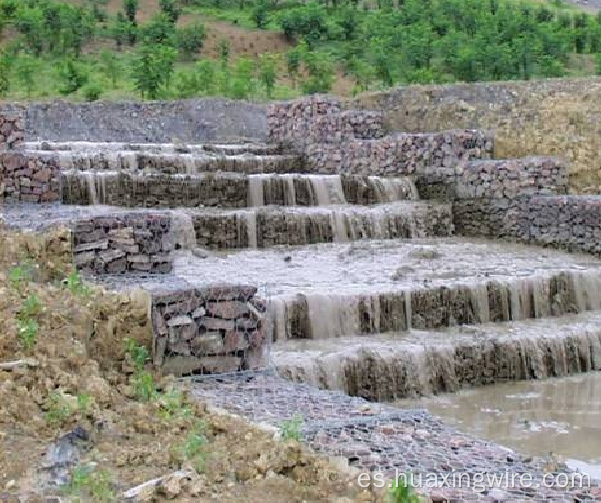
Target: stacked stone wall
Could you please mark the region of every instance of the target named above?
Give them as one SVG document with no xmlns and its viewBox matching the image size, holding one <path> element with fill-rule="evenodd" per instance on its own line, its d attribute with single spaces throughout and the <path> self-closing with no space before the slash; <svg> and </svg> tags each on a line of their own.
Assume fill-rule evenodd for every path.
<svg viewBox="0 0 601 503">
<path fill-rule="evenodd" d="M 563 159 L 554 157 L 527 157 L 522 159 L 500 160 L 472 161 L 460 164 L 455 169 L 439 169 L 424 173 L 416 177 L 416 185 L 421 198 L 428 199 L 440 199 L 450 201 L 457 199 L 488 199 L 514 198 L 525 195 L 543 195 L 564 194 L 568 193 L 568 165 Z"/>
<path fill-rule="evenodd" d="M 42 153 L 30 154 L 15 150 L 0 153 L 0 199 L 15 202 L 25 202 L 34 203 L 58 201 L 60 197 L 60 168 L 58 158 L 55 154 L 46 154 Z"/>
<path fill-rule="evenodd" d="M 318 96 L 287 103 L 275 103 L 268 108 L 268 122 L 271 141 L 288 146 L 304 156 L 305 168 L 308 172 L 327 174 L 346 173 L 369 175 L 392 175 L 417 173 L 439 168 L 452 168 L 462 161 L 492 158 L 493 138 L 488 132 L 477 130 L 452 130 L 434 133 L 401 133 L 386 136 L 382 112 L 376 111 L 341 110 L 340 102 L 326 97 Z"/>
<path fill-rule="evenodd" d="M 549 79 L 487 83 L 416 86 L 407 86 L 386 91 L 361 95 L 343 105 L 353 109 L 381 110 L 385 115 L 385 124 L 388 129 L 412 132 L 445 130 L 451 128 L 483 129 L 492 131 L 495 136 L 495 158 L 505 159 L 536 155 L 556 155 L 560 153 L 570 164 L 570 186 L 574 191 L 596 193 L 601 189 L 601 137 L 599 133 L 599 122 L 601 118 L 601 78 Z"/>
<path fill-rule="evenodd" d="M 24 128 L 22 115 L 16 111 L 16 112 L 5 114 L 0 113 L 0 152 L 21 148 L 24 140 Z"/>
<path fill-rule="evenodd" d="M 152 207 L 157 208 L 217 206 L 232 208 L 241 208 L 247 206 L 248 178 L 242 175 L 224 176 L 185 176 L 140 175 L 123 172 L 103 174 L 88 173 L 84 176 L 76 171 L 62 174 L 62 203 L 87 205 L 96 201 L 100 204 L 131 207 Z"/>
<path fill-rule="evenodd" d="M 265 248 L 281 245 L 298 246 L 319 243 L 331 243 L 340 240 L 348 241 L 350 236 L 354 239 L 383 239 L 406 238 L 449 237 L 453 232 L 450 205 L 423 202 L 416 206 L 392 205 L 384 209 L 342 212 L 337 226 L 331 211 L 321 208 L 308 212 L 283 211 L 266 208 L 254 211 L 210 212 L 192 214 L 197 246 L 213 249 L 236 249 L 252 247 Z"/>
<path fill-rule="evenodd" d="M 255 297 L 257 289 L 251 286 L 231 285 L 213 285 L 205 288 L 164 292 L 154 292 L 152 296 L 152 320 L 154 331 L 153 356 L 155 365 L 161 365 L 164 372 L 179 375 L 202 373 L 229 372 L 243 370 L 258 370 L 267 366 L 267 356 L 268 328 L 264 313 L 264 303 Z"/>
<path fill-rule="evenodd" d="M 505 238 L 524 243 L 601 255 L 601 196 L 550 196 L 534 195 L 513 198 L 483 199 L 469 199 L 455 201 L 453 205 L 453 217 L 456 234 L 471 237 Z"/>
<path fill-rule="evenodd" d="M 77 220 L 73 226 L 73 256 L 76 267 L 84 273 L 98 275 L 131 273 L 162 274 L 170 272 L 172 268 L 172 258 L 170 254 L 174 247 L 174 242 L 171 230 L 171 220 L 168 216 L 145 213 L 137 214 L 110 215 L 97 217 L 86 220 Z"/>
</svg>

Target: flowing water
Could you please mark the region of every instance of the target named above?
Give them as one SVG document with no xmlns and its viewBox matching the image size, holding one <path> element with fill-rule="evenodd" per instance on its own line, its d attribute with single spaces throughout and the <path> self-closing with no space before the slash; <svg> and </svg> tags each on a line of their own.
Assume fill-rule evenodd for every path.
<svg viewBox="0 0 601 503">
<path fill-rule="evenodd" d="M 416 407 L 424 408 L 460 429 L 482 438 L 491 440 L 526 454 L 540 456 L 552 453 L 567 459 L 574 468 L 578 468 L 596 478 L 601 478 L 601 371 L 573 377 L 506 383 L 418 400 L 403 400 L 396 403 L 398 407 L 407 408 Z"/>
<path fill-rule="evenodd" d="M 201 260 L 186 255 L 176 258 L 173 273 L 193 283 L 232 282 L 271 287 L 268 302 L 279 304 L 274 310 L 280 317 L 275 323 L 274 340 L 302 337 L 317 339 L 355 335 L 360 333 L 405 332 L 411 328 L 420 329 L 497 321 L 521 320 L 601 309 L 601 267 L 594 257 L 559 252 L 531 247 L 454 239 L 444 240 L 394 240 L 359 243 L 322 245 L 236 252 Z"/>
</svg>

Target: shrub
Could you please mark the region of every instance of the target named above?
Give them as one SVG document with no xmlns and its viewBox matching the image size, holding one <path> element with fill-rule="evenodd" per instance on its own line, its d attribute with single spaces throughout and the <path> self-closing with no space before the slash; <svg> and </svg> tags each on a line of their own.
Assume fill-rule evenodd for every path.
<svg viewBox="0 0 601 503">
<path fill-rule="evenodd" d="M 281 423 L 281 436 L 283 440 L 291 440 L 302 441 L 302 431 L 303 420 L 301 416 L 295 415 L 292 419 L 286 420 Z"/>
<path fill-rule="evenodd" d="M 198 23 L 177 30 L 177 46 L 182 55 L 189 58 L 200 50 L 203 46 L 206 36 L 205 25 Z"/>
<path fill-rule="evenodd" d="M 99 99 L 103 92 L 103 86 L 97 82 L 92 82 L 94 83 L 89 83 L 82 88 L 82 94 L 86 102 L 93 102 Z"/>
</svg>

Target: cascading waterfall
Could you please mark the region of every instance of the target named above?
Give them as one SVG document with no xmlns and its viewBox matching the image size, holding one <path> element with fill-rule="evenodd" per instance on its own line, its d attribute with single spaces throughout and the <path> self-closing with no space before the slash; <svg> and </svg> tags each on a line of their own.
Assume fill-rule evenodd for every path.
<svg viewBox="0 0 601 503">
<path fill-rule="evenodd" d="M 87 183 L 90 204 L 94 205 L 98 205 L 99 203 L 97 190 L 95 180 L 95 173 L 91 171 L 88 171 L 83 173 Z"/>
<path fill-rule="evenodd" d="M 475 286 L 471 289 L 472 297 L 474 304 L 474 308 L 478 316 L 477 320 L 481 323 L 485 323 L 490 321 L 490 310 L 487 286 L 486 284 L 480 284 Z"/>
<path fill-rule="evenodd" d="M 196 247 L 196 234 L 193 221 L 191 214 L 183 210 L 170 210 L 171 222 L 171 237 L 173 245 L 181 249 L 189 250 Z"/>
<path fill-rule="evenodd" d="M 296 178 L 292 175 L 286 174 L 288 175 L 281 175 L 284 182 L 284 204 L 288 206 L 292 206 L 296 204 L 296 196 L 294 183 Z"/>
<path fill-rule="evenodd" d="M 407 177 L 398 178 L 394 178 L 375 176 L 368 176 L 367 180 L 374 190 L 377 203 L 388 203 L 400 200 L 419 200 L 419 195 L 417 189 L 413 180 Z"/>
<path fill-rule="evenodd" d="M 554 319 L 544 319 L 518 325 L 489 324 L 485 331 L 477 327 L 462 328 L 458 327 L 446 335 L 435 332 L 418 332 L 390 337 L 350 338 L 316 341 L 305 351 L 300 341 L 289 341 L 282 345 L 276 345 L 273 357 L 278 372 L 291 380 L 311 383 L 322 388 L 337 389 L 375 401 L 384 401 L 420 395 L 456 391 L 466 386 L 477 386 L 498 381 L 532 379 L 567 376 L 601 369 L 601 312 L 590 312 L 580 320 L 557 327 Z"/>
<path fill-rule="evenodd" d="M 576 301 L 579 312 L 582 312 L 588 310 L 601 310 L 601 291 L 599 288 L 599 284 L 601 284 L 601 273 L 589 272 L 588 270 L 586 273 L 582 272 L 574 272 L 571 276 L 571 282 L 573 285 Z"/>
<path fill-rule="evenodd" d="M 258 237 L 257 214 L 257 210 L 249 210 L 244 213 L 246 221 L 246 225 L 248 240 L 248 247 L 254 249 L 258 249 Z M 237 235 L 241 235 L 240 233 Z"/>
<path fill-rule="evenodd" d="M 336 243 L 344 243 L 349 242 L 349 233 L 347 230 L 347 219 L 345 214 L 340 211 L 334 209 L 331 214 L 331 223 L 333 231 L 333 241 Z"/>
<path fill-rule="evenodd" d="M 332 294 L 307 294 L 304 299 L 290 298 L 286 300 L 287 327 L 294 325 L 301 328 L 295 337 L 312 338 L 324 338 L 359 335 L 363 333 L 398 332 L 414 329 L 438 328 L 466 323 L 475 325 L 492 321 L 514 321 L 546 318 L 550 316 L 595 310 L 601 310 L 601 273 L 578 273 L 568 272 L 555 276 L 556 281 L 563 277 L 567 289 L 552 295 L 551 285 L 554 279 L 537 277 L 525 277 L 505 282 L 481 282 L 453 287 L 417 287 L 381 294 L 375 293 L 367 296 Z M 291 333 L 276 333 L 277 339 L 291 339 Z M 304 311 L 301 307 L 304 302 L 307 307 Z M 489 295 L 490 288 L 495 295 Z"/>
<path fill-rule="evenodd" d="M 253 207 L 263 206 L 265 202 L 264 197 L 264 186 L 265 176 L 260 174 L 258 175 L 248 175 L 248 206 Z"/>
<path fill-rule="evenodd" d="M 312 294 L 306 296 L 311 335 L 313 339 L 332 338 L 339 337 L 346 334 L 358 333 L 360 328 L 358 316 L 358 299 L 355 297 L 330 294 Z"/>
</svg>

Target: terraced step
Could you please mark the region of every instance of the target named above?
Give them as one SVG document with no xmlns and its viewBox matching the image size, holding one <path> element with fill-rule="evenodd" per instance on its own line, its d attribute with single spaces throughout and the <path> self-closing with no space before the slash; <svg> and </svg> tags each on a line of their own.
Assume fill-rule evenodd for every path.
<svg viewBox="0 0 601 503">
<path fill-rule="evenodd" d="M 127 171 L 151 173 L 176 174 L 195 174 L 207 172 L 260 173 L 297 173 L 303 171 L 303 164 L 300 156 L 275 154 L 260 155 L 252 153 L 232 154 L 222 154 L 204 150 L 196 153 L 170 153 L 132 150 L 114 151 L 58 150 L 54 151 L 40 150 L 25 150 L 21 153 L 30 159 L 34 160 L 40 157 L 46 159 L 50 156 L 62 171 L 71 170 L 110 171 Z"/>
<path fill-rule="evenodd" d="M 209 207 L 240 208 L 250 206 L 277 205 L 288 206 L 321 206 L 335 204 L 371 205 L 404 200 L 417 200 L 419 195 L 410 177 L 384 178 L 374 176 L 277 174 L 251 175 L 232 173 L 209 173 L 193 175 L 140 174 L 121 171 L 91 171 L 69 170 L 61 174 L 61 199 L 63 204 L 100 204 L 131 207 L 173 208 L 178 207 Z"/>
<path fill-rule="evenodd" d="M 594 311 L 581 314 L 550 318 L 447 328 L 439 331 L 412 331 L 408 333 L 387 334 L 315 341 L 305 340 L 287 341 L 276 344 L 272 349 L 272 358 L 279 374 L 292 381 L 306 383 L 326 389 L 341 390 L 348 394 L 380 402 L 409 397 L 457 391 L 467 387 L 492 384 L 509 380 L 541 379 L 564 376 L 601 369 L 601 312 Z"/>
<path fill-rule="evenodd" d="M 128 151 L 171 154 L 203 154 L 210 153 L 224 155 L 240 155 L 244 154 L 265 155 L 273 155 L 280 154 L 281 150 L 278 145 L 261 143 L 216 143 L 194 144 L 172 143 L 135 143 L 113 142 L 57 142 L 40 141 L 36 142 L 25 142 L 23 146 L 29 150 L 60 151 L 66 151 L 96 153 L 113 153 L 123 151 Z"/>
<path fill-rule="evenodd" d="M 295 246 L 322 243 L 345 242 L 368 239 L 443 237 L 452 235 L 451 205 L 404 201 L 385 205 L 367 206 L 336 205 L 320 207 L 264 207 L 242 210 L 191 210 L 179 213 L 189 215 L 198 247 L 213 249 L 267 248 L 278 245 Z"/>
<path fill-rule="evenodd" d="M 201 259 L 190 256 L 177 257 L 174 264 L 173 274 L 193 282 L 237 281 L 263 287 L 273 320 L 273 340 L 302 339 L 323 339 L 357 335 L 407 331 L 411 329 L 433 329 L 447 326 L 539 318 L 601 309 L 601 263 L 593 257 L 525 246 L 453 238 L 449 239 L 382 240 L 360 241 L 351 243 L 308 246 L 294 249 L 280 248 L 258 251 L 246 251 Z"/>
</svg>

